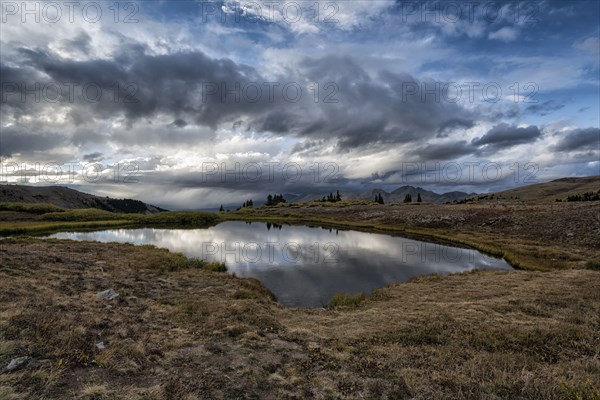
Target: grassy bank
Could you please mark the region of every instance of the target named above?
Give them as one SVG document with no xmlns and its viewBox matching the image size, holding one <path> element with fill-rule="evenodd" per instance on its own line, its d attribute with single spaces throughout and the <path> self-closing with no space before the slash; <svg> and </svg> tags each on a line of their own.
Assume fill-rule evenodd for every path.
<svg viewBox="0 0 600 400">
<path fill-rule="evenodd" d="M 0 366 L 5 367 L 14 358 L 29 357 L 21 370 L 0 373 L 0 399 L 72 399 L 104 400 L 238 398 L 284 399 L 316 398 L 347 399 L 422 399 L 443 398 L 466 399 L 600 399 L 600 272 L 589 270 L 567 270 L 542 273 L 527 271 L 483 271 L 445 276 L 428 276 L 378 290 L 368 297 L 338 295 L 330 309 L 286 309 L 277 304 L 270 293 L 256 281 L 211 271 L 214 267 L 150 246 L 28 239 L 6 239 L 0 242 L 3 263 L 0 267 Z M 111 288 L 120 295 L 114 300 L 101 299 L 97 293 Z"/>
<path fill-rule="evenodd" d="M 29 213 L 36 214 L 42 214 L 54 212 L 61 212 L 65 210 L 52 204 L 36 203 L 30 203 L 8 202 L 0 202 L 0 211 L 9 211 Z"/>
<path fill-rule="evenodd" d="M 223 219 L 233 221 L 266 222 L 295 225 L 311 225 L 342 229 L 347 229 L 395 235 L 449 245 L 456 245 L 471 248 L 492 256 L 504 259 L 515 268 L 528 270 L 547 271 L 554 269 L 552 265 L 536 256 L 528 257 L 523 243 L 511 243 L 506 247 L 485 240 L 485 237 L 473 238 L 466 238 L 462 235 L 444 230 L 413 227 L 392 226 L 360 221 L 348 221 L 337 219 L 288 214 L 281 216 L 264 216 L 257 212 L 232 213 L 221 214 Z"/>
<path fill-rule="evenodd" d="M 62 210 L 43 213 L 36 218 L 22 221 L 12 221 L 4 223 L 0 227 L 0 236 L 49 233 L 67 229 L 83 230 L 88 229 L 97 229 L 119 227 L 136 227 L 149 226 L 172 227 L 205 227 L 213 225 L 222 220 L 217 214 L 202 212 L 165 212 L 157 214 L 124 214 L 95 209 L 77 209 L 75 210 Z"/>
<path fill-rule="evenodd" d="M 385 205 L 355 205 L 343 207 L 267 207 L 256 209 L 243 209 L 237 212 L 221 213 L 221 217 L 228 220 L 259 221 L 280 223 L 321 225 L 343 229 L 352 229 L 394 234 L 443 243 L 469 247 L 491 255 L 504 258 L 516 268 L 545 271 L 573 268 L 585 268 L 589 262 L 600 262 L 600 237 L 596 234 L 600 226 L 600 204 L 542 204 L 520 205 L 498 203 L 479 205 L 434 205 L 422 204 L 416 207 Z"/>
<path fill-rule="evenodd" d="M 582 206 L 565 204 L 548 204 L 536 206 L 457 205 L 445 206 L 421 203 L 419 207 L 366 204 L 359 202 L 342 202 L 338 203 L 319 203 L 327 206 L 301 205 L 297 204 L 258 208 L 244 208 L 236 212 L 207 213 L 203 212 L 167 212 L 156 214 L 119 214 L 93 209 L 52 211 L 39 215 L 39 209 L 31 209 L 27 212 L 13 212 L 18 215 L 31 215 L 27 220 L 19 220 L 18 216 L 0 225 L 0 236 L 19 234 L 39 234 L 65 230 L 80 230 L 125 227 L 157 226 L 167 228 L 183 228 L 206 227 L 228 220 L 272 222 L 282 224 L 304 224 L 391 234 L 447 244 L 469 247 L 490 255 L 503 258 L 515 268 L 545 271 L 569 268 L 585 268 L 590 263 L 600 262 L 600 241 L 594 227 L 600 224 L 595 210 L 600 213 L 599 205 Z M 516 217 L 521 218 L 516 222 L 510 220 Z M 582 228 L 587 231 L 574 233 Z"/>
</svg>

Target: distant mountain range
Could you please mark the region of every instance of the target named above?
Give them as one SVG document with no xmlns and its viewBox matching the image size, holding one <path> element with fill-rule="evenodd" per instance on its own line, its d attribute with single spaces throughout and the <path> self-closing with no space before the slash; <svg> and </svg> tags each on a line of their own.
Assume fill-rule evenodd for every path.
<svg viewBox="0 0 600 400">
<path fill-rule="evenodd" d="M 118 199 L 96 196 L 65 187 L 59 186 L 46 186 L 0 185 L 0 202 L 48 203 L 66 209 L 73 209 L 94 208 L 119 213 L 135 213 L 152 214 L 167 211 L 161 208 L 143 202 L 138 200 L 128 199 Z"/>
<path fill-rule="evenodd" d="M 376 189 L 360 192 L 340 192 L 342 200 L 375 200 L 375 196 L 381 194 L 386 204 L 403 201 L 406 195 L 410 194 L 414 203 L 420 193 L 422 201 L 437 204 L 441 204 L 469 199 L 476 202 L 499 201 L 532 201 L 553 202 L 558 199 L 564 201 L 570 195 L 582 194 L 588 192 L 597 193 L 600 189 L 600 176 L 576 178 L 563 178 L 549 182 L 527 185 L 491 194 L 480 194 L 455 191 L 439 194 L 419 187 L 409 186 L 402 186 L 390 192 L 380 189 Z M 142 213 L 149 214 L 162 212 L 167 210 L 134 199 L 117 199 L 92 195 L 62 186 L 44 186 L 0 185 L 0 202 L 46 203 L 67 209 L 95 208 L 118 213 Z M 287 202 L 308 202 L 322 199 L 330 193 L 297 194 L 283 193 Z M 255 200 L 255 206 L 261 205 L 264 201 Z M 218 211 L 217 207 L 210 211 Z"/>
<path fill-rule="evenodd" d="M 454 191 L 441 194 L 418 187 L 406 185 L 389 192 L 381 189 L 374 189 L 369 191 L 357 192 L 341 193 L 342 200 L 374 200 L 376 195 L 381 195 L 386 204 L 397 202 L 402 202 L 407 194 L 411 195 L 414 202 L 420 193 L 422 202 L 430 202 L 436 204 L 443 204 L 447 202 L 458 201 L 477 195 L 476 193 L 467 193 L 458 191 Z M 319 194 L 312 194 L 300 195 L 286 194 L 285 197 L 289 202 L 308 202 L 321 199 L 330 193 L 321 193 Z"/>
</svg>

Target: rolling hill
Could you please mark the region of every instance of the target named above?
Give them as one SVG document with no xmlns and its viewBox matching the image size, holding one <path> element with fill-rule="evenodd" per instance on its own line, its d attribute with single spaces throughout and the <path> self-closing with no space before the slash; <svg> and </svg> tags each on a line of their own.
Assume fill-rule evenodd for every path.
<svg viewBox="0 0 600 400">
<path fill-rule="evenodd" d="M 523 201 L 546 201 L 553 202 L 557 199 L 564 201 L 569 195 L 581 194 L 587 192 L 597 192 L 600 188 L 600 176 L 589 176 L 591 177 L 571 178 L 563 178 L 544 183 L 534 184 L 524 186 L 495 193 L 494 197 L 504 199 L 517 199 Z"/>
<path fill-rule="evenodd" d="M 59 186 L 44 186 L 6 185 L 0 185 L 0 202 L 40 203 L 51 204 L 64 209 L 75 209 L 94 208 L 119 213 L 131 213 L 154 214 L 167 210 L 151 205 L 138 200 L 128 199 L 117 199 L 106 197 L 102 197 L 85 193 L 65 187 Z"/>
</svg>

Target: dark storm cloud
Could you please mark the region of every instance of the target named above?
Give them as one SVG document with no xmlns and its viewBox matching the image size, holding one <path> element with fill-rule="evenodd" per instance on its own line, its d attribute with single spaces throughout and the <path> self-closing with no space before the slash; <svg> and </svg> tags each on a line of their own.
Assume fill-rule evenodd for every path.
<svg viewBox="0 0 600 400">
<path fill-rule="evenodd" d="M 438 129 L 438 133 L 437 137 L 447 137 L 450 132 L 456 129 L 469 129 L 475 126 L 475 122 L 472 120 L 468 120 L 456 118 L 447 121 L 441 125 Z"/>
<path fill-rule="evenodd" d="M 285 163 L 275 166 L 270 170 L 258 161 L 255 165 L 262 165 L 262 169 L 259 173 L 255 168 L 236 174 L 232 173 L 234 164 L 228 164 L 229 172 L 224 174 L 219 164 L 213 164 L 217 169 L 208 168 L 195 171 L 157 171 L 140 165 L 140 170 L 145 170 L 150 172 L 141 172 L 138 179 L 148 185 L 163 185 L 174 188 L 182 189 L 186 188 L 190 189 L 197 188 L 216 190 L 225 189 L 232 191 L 264 193 L 264 199 L 267 194 L 275 191 L 279 193 L 302 193 L 306 194 L 313 193 L 321 194 L 314 198 L 320 198 L 323 194 L 332 190 L 332 185 L 342 187 L 351 184 L 349 180 L 337 173 L 330 179 L 315 178 L 314 170 L 311 169 L 312 164 L 295 164 L 302 169 L 303 174 L 295 175 L 291 180 L 286 174 Z M 288 169 L 289 173 L 296 169 Z"/>
<path fill-rule="evenodd" d="M 34 133 L 24 129 L 10 127 L 6 128 L 2 128 L 0 134 L 0 156 L 10 157 L 16 153 L 27 155 L 37 151 L 44 151 L 64 145 L 65 141 L 65 137 L 55 133 L 44 132 Z"/>
<path fill-rule="evenodd" d="M 525 112 L 533 114 L 537 114 L 543 116 L 547 115 L 553 111 L 559 110 L 565 107 L 565 104 L 561 104 L 553 100 L 549 100 L 542 103 L 530 105 L 525 110 Z"/>
<path fill-rule="evenodd" d="M 168 126 L 175 126 L 173 127 L 183 128 L 187 126 L 188 124 L 186 121 L 180 118 L 179 118 L 175 120 Z"/>
<path fill-rule="evenodd" d="M 567 152 L 579 150 L 600 150 L 600 128 L 587 128 L 585 129 L 576 129 L 569 132 L 559 140 L 559 141 L 553 148 L 554 151 L 565 151 Z"/>
<path fill-rule="evenodd" d="M 104 160 L 104 154 L 100 152 L 92 152 L 94 153 L 87 154 L 83 156 L 83 160 L 85 161 L 94 163 L 95 162 L 99 162 L 103 160 Z"/>
<path fill-rule="evenodd" d="M 324 102 L 316 112 L 310 113 L 311 119 L 299 121 L 284 114 L 287 131 L 300 137 L 323 138 L 337 138 L 340 151 L 362 147 L 424 141 L 438 134 L 445 134 L 453 129 L 474 127 L 476 115 L 458 105 L 433 96 L 425 96 L 423 92 L 423 83 L 408 74 L 397 74 L 386 71 L 380 72 L 375 81 L 349 57 L 328 56 L 320 59 L 307 59 L 301 64 L 308 79 L 319 84 L 322 93 L 333 94 L 334 102 Z"/>
<path fill-rule="evenodd" d="M 473 139 L 471 143 L 472 145 L 480 147 L 481 152 L 493 152 L 512 147 L 521 144 L 532 143 L 541 137 L 542 133 L 538 127 L 533 125 L 523 128 L 516 127 L 515 125 L 511 125 L 504 123 L 502 123 L 495 126 L 484 135 L 480 137 Z"/>
<path fill-rule="evenodd" d="M 102 144 L 106 142 L 107 138 L 106 136 L 99 133 L 95 130 L 84 128 L 77 128 L 72 134 L 70 138 L 64 137 L 65 145 L 68 140 L 75 145 L 80 146 L 92 144 Z"/>
<path fill-rule="evenodd" d="M 165 128 L 181 128 L 191 124 L 215 129 L 225 124 L 230 125 L 244 119 L 247 129 L 262 133 L 275 133 L 309 140 L 334 139 L 339 151 L 407 143 L 423 143 L 436 135 L 446 137 L 452 130 L 473 128 L 478 115 L 458 105 L 430 96 L 422 96 L 422 82 L 409 75 L 382 71 L 375 81 L 349 57 L 329 56 L 317 59 L 307 59 L 300 63 L 300 68 L 288 77 L 279 77 L 271 95 L 268 80 L 253 68 L 227 59 L 213 59 L 200 52 L 177 53 L 166 55 L 149 55 L 141 45 L 128 41 L 113 59 L 78 61 L 64 59 L 43 50 L 19 49 L 20 57 L 51 82 L 77 82 L 76 94 L 89 84 L 92 99 L 100 90 L 102 94 L 99 100 L 78 99 L 74 102 L 63 97 L 58 101 L 71 107 L 69 114 L 75 124 L 83 124 L 90 119 L 103 120 L 107 118 L 124 115 L 130 129 L 139 120 L 165 115 L 174 122 Z M 112 133 L 111 138 L 122 143 L 148 143 L 154 140 L 162 144 L 166 136 L 172 143 L 194 143 L 204 131 L 184 135 L 171 132 L 152 133 L 142 138 L 132 130 L 127 133 Z M 292 100 L 283 93 L 282 87 L 289 84 L 300 86 L 303 96 Z M 30 79 L 23 70 L 4 67 L 11 78 L 26 83 Z M 258 85 L 262 90 L 259 100 L 252 100 L 253 93 L 243 90 L 254 90 Z M 307 82 L 317 84 L 319 88 L 317 102 Z M 78 38 L 83 46 L 89 38 Z M 224 90 L 234 90 L 238 95 L 228 94 Z"/>
<path fill-rule="evenodd" d="M 265 82 L 253 68 L 239 64 L 227 59 L 212 59 L 200 52 L 179 53 L 154 56 L 143 53 L 143 48 L 137 48 L 137 57 L 132 57 L 130 52 L 120 54 L 113 60 L 98 60 L 76 61 L 59 58 L 45 51 L 24 49 L 20 50 L 22 56 L 27 58 L 36 69 L 49 76 L 51 82 L 73 82 L 77 84 L 75 94 L 80 94 L 74 101 L 74 106 L 93 108 L 96 118 L 103 118 L 123 112 L 131 123 L 141 118 L 154 116 L 161 113 L 173 115 L 188 114 L 199 124 L 214 127 L 227 118 L 255 112 L 267 109 L 266 95 L 257 102 L 245 101 L 233 95 L 223 95 L 225 90 L 235 90 L 238 86 L 243 94 L 243 89 L 254 82 Z M 21 75 L 20 80 L 27 84 L 27 79 Z M 88 88 L 85 96 L 81 96 L 84 88 Z M 97 100 L 97 95 L 100 90 L 102 96 Z"/>
<path fill-rule="evenodd" d="M 291 110 L 280 109 L 269 112 L 263 116 L 257 116 L 248 127 L 250 129 L 255 128 L 263 131 L 284 134 L 294 131 L 294 129 L 302 124 L 302 117 Z"/>
<path fill-rule="evenodd" d="M 79 52 L 84 55 L 90 54 L 91 50 L 92 39 L 90 35 L 85 32 L 81 32 L 76 38 L 72 39 L 68 39 L 63 41 L 65 50 L 75 50 Z"/>
<path fill-rule="evenodd" d="M 3 60 L 0 60 L 0 103 L 3 107 L 0 107 L 0 115 L 4 116 L 13 115 L 17 118 L 23 115 L 34 112 L 44 105 L 36 97 L 36 91 L 28 94 L 25 89 L 33 89 L 36 82 L 38 82 L 44 79 L 38 70 L 29 66 L 17 67 L 7 65 Z"/>
<path fill-rule="evenodd" d="M 296 143 L 293 148 L 291 152 L 293 154 L 303 154 L 308 155 L 312 153 L 319 153 L 326 144 L 326 140 L 322 140 L 314 141 L 309 140 L 300 143 Z"/>
<path fill-rule="evenodd" d="M 416 151 L 422 161 L 433 160 L 438 160 L 440 161 L 454 159 L 474 152 L 475 148 L 465 141 L 452 142 L 454 143 L 428 145 L 418 149 Z"/>
</svg>

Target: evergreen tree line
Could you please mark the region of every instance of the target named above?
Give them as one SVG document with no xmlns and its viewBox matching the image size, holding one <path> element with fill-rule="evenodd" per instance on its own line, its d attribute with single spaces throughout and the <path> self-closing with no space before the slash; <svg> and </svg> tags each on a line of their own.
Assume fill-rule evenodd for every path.
<svg viewBox="0 0 600 400">
<path fill-rule="evenodd" d="M 322 196 L 324 197 L 319 201 L 324 202 L 337 202 L 342 201 L 342 198 L 340 194 L 339 190 L 337 190 L 335 196 L 334 194 L 330 192 L 330 194 L 326 196 Z"/>
<path fill-rule="evenodd" d="M 411 203 L 412 201 L 412 195 L 410 194 L 406 194 L 403 202 L 406 203 Z M 422 202 L 421 196 L 420 193 L 418 193 L 416 202 L 418 203 Z"/>
<path fill-rule="evenodd" d="M 269 194 L 267 197 L 266 205 L 269 206 L 278 205 L 276 204 L 283 203 L 287 203 L 287 202 L 283 196 L 282 194 L 277 194 L 273 195 Z"/>
<path fill-rule="evenodd" d="M 582 194 L 568 195 L 566 201 L 568 202 L 589 201 L 596 201 L 600 200 L 600 190 L 599 189 L 597 193 L 592 192 L 586 192 Z M 562 200 L 556 199 L 556 201 L 560 201 Z"/>
</svg>

